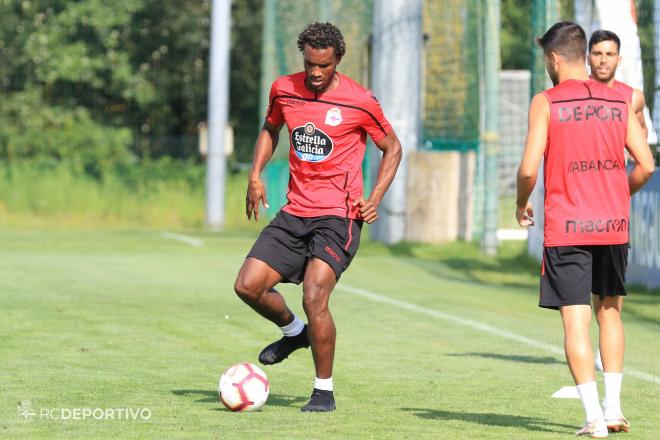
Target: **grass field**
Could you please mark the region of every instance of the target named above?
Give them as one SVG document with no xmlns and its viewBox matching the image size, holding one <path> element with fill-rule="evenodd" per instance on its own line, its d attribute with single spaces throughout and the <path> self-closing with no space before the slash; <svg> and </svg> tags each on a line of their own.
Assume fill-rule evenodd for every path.
<svg viewBox="0 0 660 440">
<path fill-rule="evenodd" d="M 528 439 L 571 438 L 584 417 L 579 400 L 549 398 L 556 389 L 572 383 L 561 353 L 562 334 L 558 313 L 537 309 L 537 266 L 521 255 L 521 244 L 506 246 L 497 258 L 482 257 L 472 244 L 441 246 L 402 245 L 389 248 L 365 241 L 355 261 L 333 294 L 331 306 L 339 332 L 334 378 L 338 410 L 331 414 L 301 414 L 298 409 L 308 400 L 314 378 L 309 350 L 298 352 L 282 364 L 264 368 L 271 383 L 271 397 L 261 412 L 232 414 L 217 403 L 216 384 L 224 368 L 239 361 L 254 361 L 262 346 L 279 336 L 277 329 L 241 303 L 232 292 L 234 276 L 254 238 L 253 232 L 211 234 L 196 232 L 188 234 L 201 241 L 195 246 L 164 237 L 161 231 L 55 231 L 3 229 L 0 234 L 0 438 L 115 439 Z M 628 439 L 657 439 L 660 428 L 660 343 L 660 294 L 635 290 L 628 300 L 625 311 L 628 373 L 624 380 L 624 410 L 632 425 L 631 433 L 612 436 Z M 149 419 L 109 420 L 56 420 L 62 409 L 148 408 Z M 294 311 L 301 312 L 299 286 L 285 285 L 282 290 Z M 26 419 L 18 413 L 19 402 L 28 400 L 35 415 Z"/>
</svg>

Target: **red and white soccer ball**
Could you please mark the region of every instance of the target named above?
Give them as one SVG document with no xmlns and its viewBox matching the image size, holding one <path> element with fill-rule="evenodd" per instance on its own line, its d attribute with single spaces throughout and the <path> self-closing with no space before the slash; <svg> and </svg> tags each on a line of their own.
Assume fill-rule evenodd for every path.
<svg viewBox="0 0 660 440">
<path fill-rule="evenodd" d="M 226 407 L 232 411 L 252 411 L 257 410 L 265 404 L 269 394 L 269 383 L 265 374 L 261 369 L 250 363 L 244 362 L 232 366 L 226 370 L 220 379 L 218 391 L 220 400 Z"/>
</svg>

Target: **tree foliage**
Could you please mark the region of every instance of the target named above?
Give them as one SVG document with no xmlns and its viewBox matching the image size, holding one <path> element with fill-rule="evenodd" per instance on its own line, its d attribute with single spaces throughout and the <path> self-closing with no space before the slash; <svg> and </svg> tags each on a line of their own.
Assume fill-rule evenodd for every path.
<svg viewBox="0 0 660 440">
<path fill-rule="evenodd" d="M 233 2 L 232 17 L 231 46 L 230 101 L 230 122 L 235 134 L 235 151 L 237 160 L 241 162 L 249 162 L 260 124 L 259 117 L 259 98 L 260 94 L 262 27 L 263 15 L 262 0 L 242 0 Z"/>
<path fill-rule="evenodd" d="M 501 32 L 500 36 L 501 54 L 501 61 L 502 69 L 530 69 L 532 58 L 532 47 L 533 41 L 531 21 L 531 6 L 532 2 L 525 0 L 501 0 Z"/>
<path fill-rule="evenodd" d="M 189 158 L 195 154 L 197 124 L 205 119 L 206 103 L 208 43 L 210 0 L 176 0 L 165 2 L 153 0 L 115 0 L 111 2 L 99 0 L 0 0 L 0 89 L 2 96 L 0 113 L 0 158 L 8 162 L 33 158 L 41 162 L 102 163 L 113 161 L 124 163 L 138 157 L 157 157 L 164 155 Z M 83 165 L 85 171 L 94 174 L 101 172 Z"/>
<path fill-rule="evenodd" d="M 655 104 L 654 100 L 656 91 L 660 85 L 655 83 L 656 69 L 656 45 L 660 43 L 655 40 L 654 16 L 653 18 L 654 5 L 653 0 L 637 0 L 636 5 L 638 32 L 640 40 L 642 64 L 644 81 L 644 91 L 647 107 L 652 110 Z"/>
<path fill-rule="evenodd" d="M 44 164 L 68 163 L 81 172 L 101 176 L 113 162 L 126 169 L 127 165 L 144 159 L 166 157 L 197 160 L 197 126 L 206 119 L 207 106 L 210 0 L 10 0 L 0 0 L 0 162 L 31 160 Z M 232 4 L 230 122 L 235 132 L 236 159 L 248 162 L 259 125 L 259 95 L 261 67 L 263 0 L 234 0 Z M 503 69 L 529 69 L 531 61 L 531 2 L 523 0 L 501 0 L 501 50 Z M 652 104 L 654 56 L 651 49 L 654 37 L 650 12 L 652 0 L 641 0 L 637 2 L 643 51 L 649 103 Z M 349 13 L 342 28 L 346 35 L 354 35 L 351 26 L 361 27 L 363 13 L 340 8 L 331 12 L 337 20 Z M 351 49 L 359 66 L 367 64 L 366 41 L 354 40 Z M 282 19 L 297 23 L 291 32 L 296 33 L 306 20 L 292 20 L 292 14 L 302 8 L 292 1 L 289 12 Z M 561 17 L 570 20 L 572 0 L 561 0 Z M 292 37 L 285 42 L 291 46 L 296 70 L 300 59 Z M 448 21 L 432 32 L 445 32 Z M 349 69 L 348 57 L 343 63 L 342 71 Z M 361 2 L 359 8 L 369 8 L 370 2 Z"/>
</svg>

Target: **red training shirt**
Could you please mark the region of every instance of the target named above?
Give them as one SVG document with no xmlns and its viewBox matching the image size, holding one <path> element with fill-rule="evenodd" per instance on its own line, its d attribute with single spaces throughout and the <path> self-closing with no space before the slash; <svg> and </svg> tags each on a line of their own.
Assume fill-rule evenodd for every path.
<svg viewBox="0 0 660 440">
<path fill-rule="evenodd" d="M 628 115 L 628 108 L 624 97 L 616 91 L 597 81 L 568 80 L 555 87 L 543 92 L 550 104 L 550 116 L 544 166 L 545 206 L 544 246 L 594 245 L 623 244 L 628 242 L 630 197 L 624 158 L 624 153 Z"/>
<path fill-rule="evenodd" d="M 272 84 L 266 121 L 277 128 L 285 122 L 289 131 L 290 148 L 289 152 L 290 178 L 287 196 L 288 202 L 282 209 L 290 214 L 302 217 L 314 217 L 328 215 L 359 219 L 359 208 L 353 206 L 353 201 L 363 195 L 362 161 L 365 153 L 367 133 L 375 143 L 381 141 L 392 129 L 375 97 L 367 90 L 346 76 L 335 72 L 339 79 L 339 86 L 330 92 L 315 93 L 305 86 L 306 72 L 280 77 Z"/>
<path fill-rule="evenodd" d="M 612 87 L 612 88 L 618 92 L 625 98 L 626 102 L 632 103 L 633 93 L 634 89 L 625 83 L 614 80 Z"/>
</svg>

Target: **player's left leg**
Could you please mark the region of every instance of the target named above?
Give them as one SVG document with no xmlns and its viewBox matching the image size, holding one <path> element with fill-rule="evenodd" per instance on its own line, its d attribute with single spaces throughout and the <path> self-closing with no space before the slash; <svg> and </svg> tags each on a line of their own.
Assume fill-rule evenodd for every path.
<svg viewBox="0 0 660 440">
<path fill-rule="evenodd" d="M 585 410 L 587 423 L 576 435 L 588 435 L 593 438 L 602 438 L 607 437 L 607 428 L 604 423 L 603 414 L 598 397 L 594 371 L 594 359 L 589 332 L 592 311 L 590 305 L 568 305 L 560 307 L 560 311 L 564 328 L 564 345 L 567 362 L 581 398 Z"/>
<path fill-rule="evenodd" d="M 303 279 L 303 306 L 308 319 L 309 334 L 316 371 L 314 390 L 309 403 L 303 407 L 301 411 L 331 411 L 335 409 L 332 377 L 336 332 L 334 323 L 328 307 L 329 297 L 340 276 L 349 266 L 359 247 L 362 222 L 354 219 L 335 217 L 324 217 L 313 220 L 314 233 L 308 249 L 309 259 Z"/>
<path fill-rule="evenodd" d="M 303 305 L 308 321 L 309 334 L 316 373 L 314 388 L 310 401 L 301 410 L 305 412 L 316 411 L 322 412 L 335 410 L 335 404 L 333 392 L 332 374 L 336 336 L 335 324 L 329 309 L 329 298 L 337 280 L 335 272 L 329 264 L 318 258 L 312 258 L 308 263 L 303 283 Z"/>
<path fill-rule="evenodd" d="M 587 305 L 569 305 L 560 307 L 560 311 L 564 329 L 564 345 L 567 362 L 572 375 L 576 384 L 578 384 L 594 380 L 594 375 L 593 352 L 590 339 L 589 330 L 591 318 L 591 307 Z"/>
</svg>

